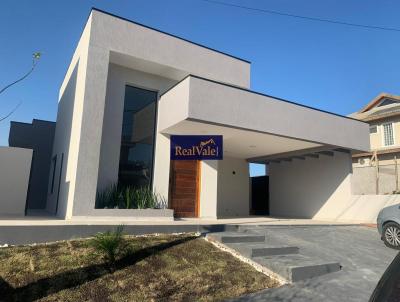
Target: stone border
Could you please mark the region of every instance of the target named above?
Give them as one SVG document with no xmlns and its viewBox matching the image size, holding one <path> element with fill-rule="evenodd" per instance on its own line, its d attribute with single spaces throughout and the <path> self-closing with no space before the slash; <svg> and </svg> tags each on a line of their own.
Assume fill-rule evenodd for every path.
<svg viewBox="0 0 400 302">
<path fill-rule="evenodd" d="M 273 279 L 278 282 L 280 287 L 281 286 L 289 283 L 291 282 L 287 280 L 278 274 L 269 269 L 250 259 L 246 257 L 245 257 L 235 250 L 229 247 L 218 241 L 205 236 L 205 240 L 209 242 L 219 249 L 226 252 L 230 254 L 241 261 L 248 264 L 258 271 Z"/>
</svg>

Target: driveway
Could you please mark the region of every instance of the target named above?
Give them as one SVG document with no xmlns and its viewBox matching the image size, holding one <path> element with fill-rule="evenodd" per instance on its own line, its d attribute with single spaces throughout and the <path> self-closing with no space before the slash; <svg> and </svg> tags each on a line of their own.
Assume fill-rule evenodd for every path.
<svg viewBox="0 0 400 302">
<path fill-rule="evenodd" d="M 268 237 L 278 238 L 289 245 L 298 246 L 308 255 L 334 260 L 339 262 L 342 266 L 342 270 L 337 272 L 283 286 L 279 288 L 266 290 L 250 295 L 241 297 L 232 301 L 332 301 L 338 302 L 349 301 L 367 301 L 383 273 L 395 256 L 397 252 L 384 246 L 375 228 L 360 226 L 277 226 L 263 227 L 250 227 L 252 231 L 264 234 Z"/>
</svg>

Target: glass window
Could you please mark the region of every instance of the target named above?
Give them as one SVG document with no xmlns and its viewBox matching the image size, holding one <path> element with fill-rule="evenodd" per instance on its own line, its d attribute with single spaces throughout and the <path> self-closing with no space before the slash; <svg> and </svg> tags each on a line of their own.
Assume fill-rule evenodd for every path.
<svg viewBox="0 0 400 302">
<path fill-rule="evenodd" d="M 264 164 L 254 163 L 250 163 L 249 166 L 250 177 L 264 176 L 268 175 L 267 170 L 267 166 Z"/>
<path fill-rule="evenodd" d="M 369 130 L 371 134 L 373 133 L 377 133 L 377 127 L 375 124 L 374 126 L 370 126 Z"/>
<path fill-rule="evenodd" d="M 397 103 L 399 103 L 394 100 L 390 99 L 386 98 L 388 99 L 384 99 L 378 106 L 379 107 L 388 105 Z"/>
<path fill-rule="evenodd" d="M 124 104 L 120 154 L 119 169 L 119 184 L 137 187 L 151 185 L 152 175 L 153 155 L 156 113 L 157 92 L 151 91 L 130 86 L 126 86 Z"/>
<path fill-rule="evenodd" d="M 388 123 L 383 125 L 384 135 L 384 144 L 385 146 L 389 146 L 394 145 L 394 141 L 393 128 L 392 123 Z"/>
<path fill-rule="evenodd" d="M 50 190 L 50 193 L 53 194 L 54 192 L 55 177 L 57 161 L 57 155 L 55 155 L 52 159 L 52 170 L 51 168 L 52 174 Z"/>
</svg>

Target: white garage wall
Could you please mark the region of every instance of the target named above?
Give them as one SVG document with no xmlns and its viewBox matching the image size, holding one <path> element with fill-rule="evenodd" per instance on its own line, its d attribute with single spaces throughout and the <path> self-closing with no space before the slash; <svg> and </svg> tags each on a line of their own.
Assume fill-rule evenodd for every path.
<svg viewBox="0 0 400 302">
<path fill-rule="evenodd" d="M 351 157 L 348 153 L 335 152 L 333 157 L 322 155 L 318 158 L 311 158 L 307 157 L 306 160 L 294 159 L 290 162 L 270 163 L 270 212 L 271 216 L 280 216 L 334 220 L 345 210 L 351 197 Z"/>
<path fill-rule="evenodd" d="M 218 192 L 217 215 L 219 217 L 224 217 L 247 216 L 249 215 L 249 166 L 247 161 L 243 159 L 238 159 L 226 157 L 218 163 Z"/>
<path fill-rule="evenodd" d="M 336 215 L 334 220 L 343 222 L 358 223 L 376 223 L 378 214 L 382 208 L 397 204 L 400 204 L 400 195 L 354 195 L 349 199 L 340 205 L 341 211 L 336 211 Z"/>
<path fill-rule="evenodd" d="M 30 175 L 31 163 L 33 153 L 31 149 L 8 147 L 0 147 L 0 216 L 25 216 L 25 207 Z"/>
</svg>

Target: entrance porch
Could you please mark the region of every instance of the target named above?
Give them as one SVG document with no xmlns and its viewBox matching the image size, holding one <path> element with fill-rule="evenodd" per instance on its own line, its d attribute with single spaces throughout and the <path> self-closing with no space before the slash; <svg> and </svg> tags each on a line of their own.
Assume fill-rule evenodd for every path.
<svg viewBox="0 0 400 302">
<path fill-rule="evenodd" d="M 193 76 L 189 76 L 161 96 L 158 107 L 157 131 L 155 152 L 153 190 L 168 198 L 170 207 L 179 212 L 190 210 L 190 214 L 178 215 L 182 217 L 197 217 L 208 219 L 246 217 L 252 213 L 249 167 L 249 163 L 262 163 L 268 165 L 269 187 L 269 195 L 265 199 L 270 215 L 297 218 L 331 219 L 332 210 L 335 216 L 343 208 L 335 206 L 351 198 L 351 151 L 367 148 L 368 142 L 363 135 L 357 135 L 365 132 L 365 124 L 355 120 L 263 95 L 244 89 Z M 223 135 L 223 160 L 204 160 L 192 170 L 192 179 L 175 172 L 170 160 L 170 135 Z M 177 179 L 187 185 L 176 186 Z M 188 186 L 196 190 L 187 193 Z"/>
</svg>

